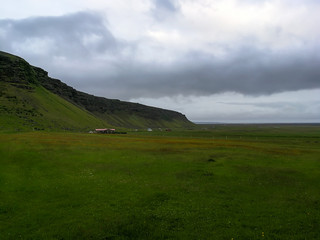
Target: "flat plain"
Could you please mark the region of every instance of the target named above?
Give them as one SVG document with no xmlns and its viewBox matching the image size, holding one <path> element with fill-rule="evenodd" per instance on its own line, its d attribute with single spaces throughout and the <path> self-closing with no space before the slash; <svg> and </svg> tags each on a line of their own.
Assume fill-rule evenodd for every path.
<svg viewBox="0 0 320 240">
<path fill-rule="evenodd" d="M 320 125 L 301 125 L 208 125 L 196 130 L 182 130 L 143 132 L 129 132 L 125 135 L 108 135 L 62 132 L 40 132 L 0 133 L 0 239 L 227 239 L 231 240 L 268 239 L 320 239 Z"/>
</svg>

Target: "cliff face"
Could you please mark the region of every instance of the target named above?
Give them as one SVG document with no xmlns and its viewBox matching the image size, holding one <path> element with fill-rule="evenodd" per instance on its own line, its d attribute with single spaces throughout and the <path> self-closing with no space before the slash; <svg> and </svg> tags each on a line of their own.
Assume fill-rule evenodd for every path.
<svg viewBox="0 0 320 240">
<path fill-rule="evenodd" d="M 7 82 L 13 84 L 11 85 L 21 86 L 22 88 L 25 86 L 29 86 L 30 88 L 30 84 L 36 84 L 37 82 L 35 75 L 33 70 L 28 63 L 21 58 L 0 51 L 0 77 L 1 82 Z"/>
<path fill-rule="evenodd" d="M 98 97 L 78 91 L 57 79 L 49 78 L 47 72 L 40 68 L 29 65 L 26 61 L 21 58 L 0 51 L 0 81 L 2 85 L 2 93 L 9 87 L 13 93 L 13 89 L 18 89 L 26 94 L 26 90 L 30 92 L 43 88 L 52 94 L 58 96 L 81 110 L 90 114 L 104 122 L 108 125 L 124 127 L 186 127 L 194 125 L 184 115 L 178 112 L 147 106 L 140 104 L 111 99 L 107 99 L 102 97 Z"/>
</svg>

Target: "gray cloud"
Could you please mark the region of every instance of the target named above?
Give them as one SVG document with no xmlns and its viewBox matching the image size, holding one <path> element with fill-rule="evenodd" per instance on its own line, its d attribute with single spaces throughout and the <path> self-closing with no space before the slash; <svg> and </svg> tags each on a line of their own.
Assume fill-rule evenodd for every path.
<svg viewBox="0 0 320 240">
<path fill-rule="evenodd" d="M 174 12 L 177 11 L 178 8 L 177 7 L 176 1 L 172 0 L 154 0 L 156 7 L 156 8 L 165 9 L 165 10 Z"/>
<path fill-rule="evenodd" d="M 244 42 L 236 42 L 233 47 L 224 46 L 225 57 L 219 57 L 204 50 L 188 51 L 177 56 L 169 63 L 150 62 L 139 60 L 140 50 L 151 43 L 143 39 L 131 42 L 125 42 L 116 38 L 105 25 L 105 20 L 101 15 L 91 12 L 82 12 L 58 17 L 37 17 L 19 20 L 0 20 L 0 40 L 2 50 L 7 51 L 20 55 L 35 64 L 46 69 L 53 77 L 57 77 L 80 90 L 107 97 L 125 99 L 144 97 L 157 97 L 181 95 L 187 96 L 192 95 L 201 96 L 230 91 L 253 95 L 266 94 L 304 89 L 320 88 L 320 59 L 318 46 L 308 46 L 284 52 L 278 52 L 265 48 L 260 48 L 255 45 Z M 168 1 L 156 1 L 156 6 L 167 11 L 176 11 L 175 5 Z M 157 51 L 150 52 L 149 58 L 157 60 Z"/>
<path fill-rule="evenodd" d="M 103 18 L 98 14 L 91 12 L 81 12 L 73 14 L 56 17 L 34 17 L 21 20 L 0 20 L 0 27 L 3 31 L 0 37 L 2 43 L 1 47 L 7 50 L 15 52 L 27 48 L 32 45 L 33 42 L 38 43 L 38 47 L 42 47 L 43 53 L 47 55 L 47 59 L 53 56 L 63 56 L 69 58 L 84 57 L 91 54 L 104 52 L 113 51 L 117 48 L 117 43 L 110 31 L 103 25 Z M 42 53 L 37 52 L 39 56 Z M 18 50 L 16 49 L 18 45 Z"/>
<path fill-rule="evenodd" d="M 176 0 L 153 0 L 154 4 L 154 7 L 152 11 L 154 18 L 160 21 L 164 20 L 165 18 L 169 17 L 173 14 L 178 12 L 179 10 L 179 6 Z"/>
<path fill-rule="evenodd" d="M 135 64 L 128 62 L 122 66 L 122 71 L 120 71 L 114 76 L 110 77 L 108 83 L 112 82 L 117 94 L 131 98 L 142 96 L 149 97 L 156 97 L 180 95 L 209 95 L 221 92 L 232 91 L 250 95 L 269 94 L 280 92 L 307 89 L 320 88 L 320 60 L 318 55 L 311 53 L 303 58 L 301 52 L 293 52 L 287 55 L 281 55 L 253 49 L 244 48 L 233 53 L 233 56 L 226 60 L 222 60 L 208 56 L 204 53 L 200 52 L 196 53 L 190 53 L 182 59 L 169 66 L 153 64 Z"/>
</svg>

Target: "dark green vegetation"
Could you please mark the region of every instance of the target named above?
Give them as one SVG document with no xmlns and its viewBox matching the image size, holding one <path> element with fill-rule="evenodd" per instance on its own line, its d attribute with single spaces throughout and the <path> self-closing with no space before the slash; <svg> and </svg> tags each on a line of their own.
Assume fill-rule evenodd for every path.
<svg viewBox="0 0 320 240">
<path fill-rule="evenodd" d="M 125 135 L 96 135 L 69 133 L 51 133 L 39 132 L 7 134 L 0 134 L 0 239 L 226 239 L 230 240 L 271 239 L 320 239 L 320 125 L 299 126 L 267 125 L 227 126 L 219 125 L 209 130 L 172 132 L 132 133 Z"/>
<path fill-rule="evenodd" d="M 135 103 L 126 102 L 98 97 L 80 92 L 65 84 L 58 80 L 50 78 L 45 70 L 29 65 L 24 59 L 0 51 L 0 131 L 9 131 L 38 129 L 53 130 L 85 130 L 112 126 L 129 128 L 162 127 L 181 127 L 194 126 L 183 114 L 176 112 L 147 106 Z"/>
<path fill-rule="evenodd" d="M 34 72 L 30 65 L 21 59 L 0 54 L 0 74 L 1 78 L 0 85 L 0 131 L 34 130 L 50 130 L 63 129 L 67 130 L 84 129 L 91 129 L 97 126 L 105 126 L 108 124 L 83 109 L 81 109 L 69 102 L 43 88 L 38 82 Z"/>
</svg>

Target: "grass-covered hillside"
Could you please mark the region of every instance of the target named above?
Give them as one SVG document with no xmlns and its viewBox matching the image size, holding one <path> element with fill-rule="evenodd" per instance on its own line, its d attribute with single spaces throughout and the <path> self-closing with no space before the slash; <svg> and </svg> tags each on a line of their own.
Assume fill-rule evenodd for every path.
<svg viewBox="0 0 320 240">
<path fill-rule="evenodd" d="M 151 107 L 139 104 L 108 99 L 91 95 L 78 91 L 58 80 L 50 78 L 46 72 L 40 68 L 29 65 L 26 61 L 19 57 L 4 52 L 0 52 L 0 130 L 35 129 L 64 129 L 68 130 L 87 129 L 110 126 L 132 128 L 161 127 L 187 127 L 193 125 L 185 116 L 178 112 Z"/>
<path fill-rule="evenodd" d="M 32 67 L 26 62 L 23 59 L 7 54 L 1 52 L 0 59 L 0 131 L 33 130 L 82 130 L 91 129 L 95 127 L 107 127 L 111 125 L 85 110 L 80 108 L 56 95 L 47 90 L 39 84 L 35 73 Z"/>
<path fill-rule="evenodd" d="M 147 106 L 141 104 L 122 101 L 115 99 L 108 99 L 101 97 L 94 96 L 89 94 L 78 91 L 62 82 L 59 80 L 48 77 L 48 73 L 39 68 L 34 67 L 38 79 L 42 86 L 72 103 L 83 108 L 97 116 L 116 126 L 131 127 L 188 127 L 193 125 L 184 115 L 178 112 Z"/>
</svg>

